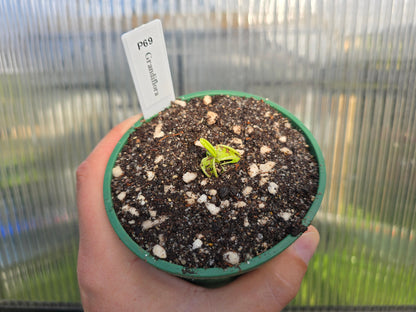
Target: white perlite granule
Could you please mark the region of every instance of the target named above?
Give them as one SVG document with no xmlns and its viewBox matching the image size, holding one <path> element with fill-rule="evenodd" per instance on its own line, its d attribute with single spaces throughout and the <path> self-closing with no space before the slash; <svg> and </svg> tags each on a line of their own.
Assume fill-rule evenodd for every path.
<svg viewBox="0 0 416 312">
<path fill-rule="evenodd" d="M 164 136 L 165 134 L 162 130 L 163 125 L 164 124 L 160 123 L 155 127 L 154 135 L 153 133 L 153 138 L 160 138 Z"/>
<path fill-rule="evenodd" d="M 217 195 L 217 190 L 213 189 L 210 189 L 208 193 L 210 196 L 213 196 Z"/>
<path fill-rule="evenodd" d="M 174 192 L 175 188 L 172 184 L 168 185 L 164 185 L 164 192 L 165 194 L 169 192 L 171 193 Z"/>
<path fill-rule="evenodd" d="M 128 212 L 133 215 L 135 216 L 139 216 L 139 213 L 137 209 L 128 205 L 124 205 L 123 207 L 122 205 L 122 211 Z"/>
<path fill-rule="evenodd" d="M 212 103 L 212 97 L 209 95 L 207 95 L 203 97 L 203 103 L 206 105 L 208 105 Z"/>
<path fill-rule="evenodd" d="M 147 181 L 152 181 L 155 177 L 155 172 L 151 171 L 147 171 L 146 173 L 147 177 Z"/>
<path fill-rule="evenodd" d="M 268 188 L 268 192 L 273 195 L 277 194 L 278 186 L 275 182 L 270 182 Z"/>
<path fill-rule="evenodd" d="M 212 215 L 217 215 L 219 212 L 220 210 L 221 209 L 214 204 L 210 203 L 205 203 L 206 207 Z"/>
<path fill-rule="evenodd" d="M 269 221 L 270 220 L 269 217 L 266 216 L 266 217 L 261 218 L 257 220 L 257 223 L 262 226 L 266 225 Z"/>
<path fill-rule="evenodd" d="M 203 146 L 199 139 L 195 141 L 194 140 L 194 145 L 199 147 L 203 148 Z"/>
<path fill-rule="evenodd" d="M 113 168 L 112 171 L 112 175 L 117 178 L 118 177 L 120 177 L 124 173 L 120 166 L 117 166 Z"/>
<path fill-rule="evenodd" d="M 269 177 L 265 176 L 263 178 L 262 176 L 259 182 L 259 186 L 263 186 L 264 185 L 269 181 Z"/>
<path fill-rule="evenodd" d="M 242 208 L 247 206 L 247 204 L 243 201 L 238 201 L 232 205 L 236 208 Z"/>
<path fill-rule="evenodd" d="M 260 149 L 260 153 L 262 154 L 266 154 L 271 152 L 273 150 L 268 146 L 262 146 Z"/>
<path fill-rule="evenodd" d="M 164 259 L 168 256 L 167 255 L 166 251 L 163 247 L 158 244 L 157 244 L 153 247 L 152 251 L 153 255 L 159 258 Z"/>
<path fill-rule="evenodd" d="M 147 220 L 142 223 L 142 225 L 141 225 L 143 230 L 146 230 L 158 225 L 159 225 L 167 220 L 169 218 L 166 216 L 161 216 L 161 217 L 155 220 Z"/>
<path fill-rule="evenodd" d="M 230 205 L 230 201 L 228 200 L 223 200 L 225 201 L 221 201 L 220 206 L 222 208 L 228 208 Z"/>
<path fill-rule="evenodd" d="M 237 252 L 231 251 L 229 251 L 223 254 L 223 259 L 227 262 L 233 265 L 235 265 L 239 264 L 240 260 L 239 255 Z"/>
<path fill-rule="evenodd" d="M 232 143 L 236 145 L 242 146 L 243 144 L 243 143 L 242 139 L 238 138 L 232 138 L 230 142 L 231 143 Z"/>
<path fill-rule="evenodd" d="M 185 183 L 188 183 L 196 179 L 197 177 L 197 173 L 193 172 L 186 172 L 183 176 L 182 178 Z"/>
<path fill-rule="evenodd" d="M 197 202 L 201 204 L 207 202 L 207 195 L 203 194 L 197 199 Z"/>
<path fill-rule="evenodd" d="M 202 245 L 203 243 L 201 239 L 197 239 L 193 242 L 192 249 L 199 249 Z"/>
<path fill-rule="evenodd" d="M 185 194 L 187 198 L 185 200 L 188 205 L 193 205 L 197 199 L 198 197 L 198 195 L 190 191 L 187 191 Z"/>
<path fill-rule="evenodd" d="M 287 155 L 290 155 L 294 153 L 289 149 L 286 147 L 284 147 L 280 149 L 281 152 Z"/>
<path fill-rule="evenodd" d="M 164 156 L 163 155 L 159 155 L 155 157 L 154 163 L 157 164 L 161 162 L 164 158 Z"/>
<path fill-rule="evenodd" d="M 273 169 L 276 164 L 276 163 L 272 161 L 269 161 L 264 164 L 260 164 L 260 168 L 259 168 L 262 174 L 263 173 L 268 173 Z"/>
<path fill-rule="evenodd" d="M 212 111 L 208 111 L 206 115 L 208 125 L 213 125 L 216 121 L 218 117 L 218 114 Z"/>
<path fill-rule="evenodd" d="M 121 201 L 123 201 L 124 200 L 126 196 L 126 192 L 120 192 L 117 196 L 117 198 Z"/>
<path fill-rule="evenodd" d="M 250 177 L 254 177 L 259 173 L 259 169 L 257 165 L 253 163 L 253 164 L 250 165 L 248 169 L 248 174 Z"/>
<path fill-rule="evenodd" d="M 186 102 L 182 100 L 177 99 L 173 101 L 173 105 L 174 104 L 178 105 L 184 108 L 184 106 L 185 108 L 187 104 Z"/>
<path fill-rule="evenodd" d="M 232 128 L 233 132 L 238 135 L 242 134 L 241 133 L 241 126 L 237 125 L 234 125 Z"/>
<path fill-rule="evenodd" d="M 292 213 L 288 212 L 282 212 L 278 215 L 281 217 L 286 221 L 290 221 L 289 220 L 292 215 Z"/>
<path fill-rule="evenodd" d="M 281 136 L 280 138 L 279 136 L 279 141 L 282 143 L 286 143 L 287 141 L 287 137 L 285 136 Z"/>
<path fill-rule="evenodd" d="M 140 193 L 137 197 L 137 201 L 138 201 L 140 205 L 145 205 L 146 203 L 146 198 L 141 194 Z"/>
<path fill-rule="evenodd" d="M 250 186 L 248 186 L 244 188 L 242 192 L 242 193 L 244 196 L 248 196 L 252 191 L 254 189 Z"/>
</svg>

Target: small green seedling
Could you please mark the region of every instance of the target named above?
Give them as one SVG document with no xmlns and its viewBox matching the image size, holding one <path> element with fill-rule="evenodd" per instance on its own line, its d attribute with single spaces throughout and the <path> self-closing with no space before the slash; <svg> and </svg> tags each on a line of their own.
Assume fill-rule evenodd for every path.
<svg viewBox="0 0 416 312">
<path fill-rule="evenodd" d="M 203 158 L 200 165 L 202 170 L 207 177 L 211 177 L 212 173 L 213 173 L 215 177 L 219 177 L 218 176 L 216 165 L 219 164 L 223 170 L 223 166 L 227 164 L 236 163 L 240 160 L 240 154 L 234 149 L 226 145 L 219 144 L 214 147 L 210 142 L 205 139 L 201 138 L 199 141 L 204 147 L 207 151 L 207 157 Z"/>
</svg>

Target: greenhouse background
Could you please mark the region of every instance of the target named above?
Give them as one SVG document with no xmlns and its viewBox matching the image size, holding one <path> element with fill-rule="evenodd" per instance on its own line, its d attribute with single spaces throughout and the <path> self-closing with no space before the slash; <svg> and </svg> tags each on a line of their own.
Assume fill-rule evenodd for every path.
<svg viewBox="0 0 416 312">
<path fill-rule="evenodd" d="M 78 230 L 75 191 L 75 170 L 97 143 L 112 127 L 140 110 L 120 38 L 121 34 L 156 18 L 162 21 L 176 95 L 211 89 L 226 89 L 242 91 L 267 97 L 295 114 L 312 132 L 323 150 L 327 169 L 327 187 L 322 206 L 313 223 L 320 231 L 321 241 L 298 294 L 287 309 L 326 307 L 416 307 L 416 2 L 404 0 L 273 0 L 197 1 L 169 0 L 14 1 L 0 0 L 0 305 L 12 302 L 46 302 L 80 304 L 76 273 Z"/>
</svg>

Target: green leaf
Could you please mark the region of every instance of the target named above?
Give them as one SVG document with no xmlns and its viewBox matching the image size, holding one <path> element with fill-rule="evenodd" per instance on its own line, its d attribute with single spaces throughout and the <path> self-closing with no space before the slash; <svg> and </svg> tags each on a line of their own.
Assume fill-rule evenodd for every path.
<svg viewBox="0 0 416 312">
<path fill-rule="evenodd" d="M 202 170 L 207 177 L 211 177 L 212 173 L 213 173 L 215 177 L 218 177 L 218 174 L 216 166 L 217 162 L 220 165 L 222 170 L 224 170 L 223 166 L 227 164 L 239 162 L 240 158 L 240 154 L 234 149 L 226 145 L 220 144 L 214 147 L 210 142 L 203 138 L 198 141 L 200 141 L 203 146 L 207 151 L 207 157 L 203 158 L 200 164 Z"/>
<path fill-rule="evenodd" d="M 216 151 L 212 144 L 210 142 L 203 138 L 202 138 L 199 140 L 200 142 L 208 152 L 211 156 L 216 157 Z"/>
</svg>

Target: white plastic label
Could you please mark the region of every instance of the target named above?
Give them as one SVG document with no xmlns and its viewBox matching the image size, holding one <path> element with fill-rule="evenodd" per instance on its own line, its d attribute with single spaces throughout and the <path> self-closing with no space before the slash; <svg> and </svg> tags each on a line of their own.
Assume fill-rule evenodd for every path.
<svg viewBox="0 0 416 312">
<path fill-rule="evenodd" d="M 171 75 L 166 48 L 161 21 L 157 19 L 150 22 L 128 32 L 123 34 L 121 37 L 129 66 L 136 90 L 144 118 L 148 119 L 170 105 L 171 101 L 175 100 L 175 97 Z"/>
</svg>

